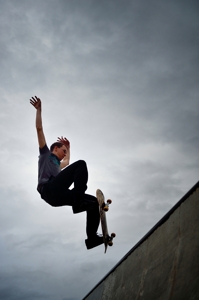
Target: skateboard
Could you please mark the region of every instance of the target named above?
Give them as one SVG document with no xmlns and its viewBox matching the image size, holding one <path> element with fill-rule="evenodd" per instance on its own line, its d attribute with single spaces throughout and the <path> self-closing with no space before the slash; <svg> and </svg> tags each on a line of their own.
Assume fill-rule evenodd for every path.
<svg viewBox="0 0 199 300">
<path fill-rule="evenodd" d="M 96 194 L 96 195 L 99 205 L 100 218 L 102 230 L 103 237 L 105 249 L 105 252 L 103 253 L 106 253 L 107 249 L 108 246 L 112 246 L 113 244 L 113 238 L 116 236 L 115 233 L 112 233 L 111 236 L 109 236 L 107 224 L 106 215 L 107 210 L 108 212 L 109 206 L 112 202 L 109 198 L 105 204 L 105 199 L 104 195 L 100 189 L 97 189 Z"/>
</svg>

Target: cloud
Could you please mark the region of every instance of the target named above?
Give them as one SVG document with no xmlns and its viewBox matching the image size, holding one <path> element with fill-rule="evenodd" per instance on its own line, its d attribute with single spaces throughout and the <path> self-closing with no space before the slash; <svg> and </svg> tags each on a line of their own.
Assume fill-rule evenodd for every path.
<svg viewBox="0 0 199 300">
<path fill-rule="evenodd" d="M 1 275 L 0 296 L 5 299 L 81 299 L 121 258 L 198 180 L 198 130 L 199 126 L 198 109 L 198 51 L 197 47 L 198 27 L 197 1 L 171 1 L 111 1 L 25 1 L 0 1 L 0 77 L 1 81 L 0 146 L 1 181 L 0 186 L 0 219 L 1 231 L 0 235 Z M 71 163 L 81 158 L 87 162 L 89 172 L 88 193 L 95 194 L 96 188 L 101 188 L 106 197 L 113 200 L 108 216 L 109 231 L 117 234 L 112 248 L 104 255 L 103 245 L 87 252 L 84 244 L 85 234 L 85 214 L 73 215 L 70 207 L 53 208 L 46 204 L 40 197 L 36 190 L 37 180 L 38 147 L 35 126 L 35 110 L 29 103 L 29 98 L 36 95 L 42 99 L 43 126 L 48 145 L 52 144 L 58 136 L 63 135 L 71 140 Z"/>
</svg>

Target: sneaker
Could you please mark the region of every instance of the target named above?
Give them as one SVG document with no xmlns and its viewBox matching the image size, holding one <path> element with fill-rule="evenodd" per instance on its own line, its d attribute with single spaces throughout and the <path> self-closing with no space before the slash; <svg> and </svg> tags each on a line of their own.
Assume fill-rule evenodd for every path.
<svg viewBox="0 0 199 300">
<path fill-rule="evenodd" d="M 93 237 L 91 237 L 85 240 L 85 243 L 88 250 L 100 245 L 104 243 L 103 238 L 103 236 L 101 235 L 97 235 L 97 234 Z"/>
<path fill-rule="evenodd" d="M 97 199 L 93 196 L 86 194 L 84 194 L 84 196 L 83 200 L 81 200 L 77 202 L 72 206 L 73 212 L 74 214 L 83 212 L 84 211 L 90 210 L 94 208 L 99 205 L 98 204 Z"/>
</svg>

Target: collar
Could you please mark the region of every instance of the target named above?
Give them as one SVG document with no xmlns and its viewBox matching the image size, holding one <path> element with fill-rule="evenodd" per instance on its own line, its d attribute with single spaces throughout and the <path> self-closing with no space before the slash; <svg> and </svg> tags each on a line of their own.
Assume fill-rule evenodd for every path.
<svg viewBox="0 0 199 300">
<path fill-rule="evenodd" d="M 49 157 L 51 161 L 53 161 L 56 165 L 60 165 L 60 160 L 58 158 L 55 154 L 51 153 Z"/>
</svg>

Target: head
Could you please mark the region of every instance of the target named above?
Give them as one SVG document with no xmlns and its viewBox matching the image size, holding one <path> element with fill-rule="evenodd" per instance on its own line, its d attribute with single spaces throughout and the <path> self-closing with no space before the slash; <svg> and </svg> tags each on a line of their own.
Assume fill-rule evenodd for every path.
<svg viewBox="0 0 199 300">
<path fill-rule="evenodd" d="M 59 142 L 56 142 L 52 144 L 50 148 L 51 153 L 52 153 L 57 156 L 60 161 L 64 158 L 67 152 L 67 148 L 66 147 L 63 143 Z"/>
</svg>

